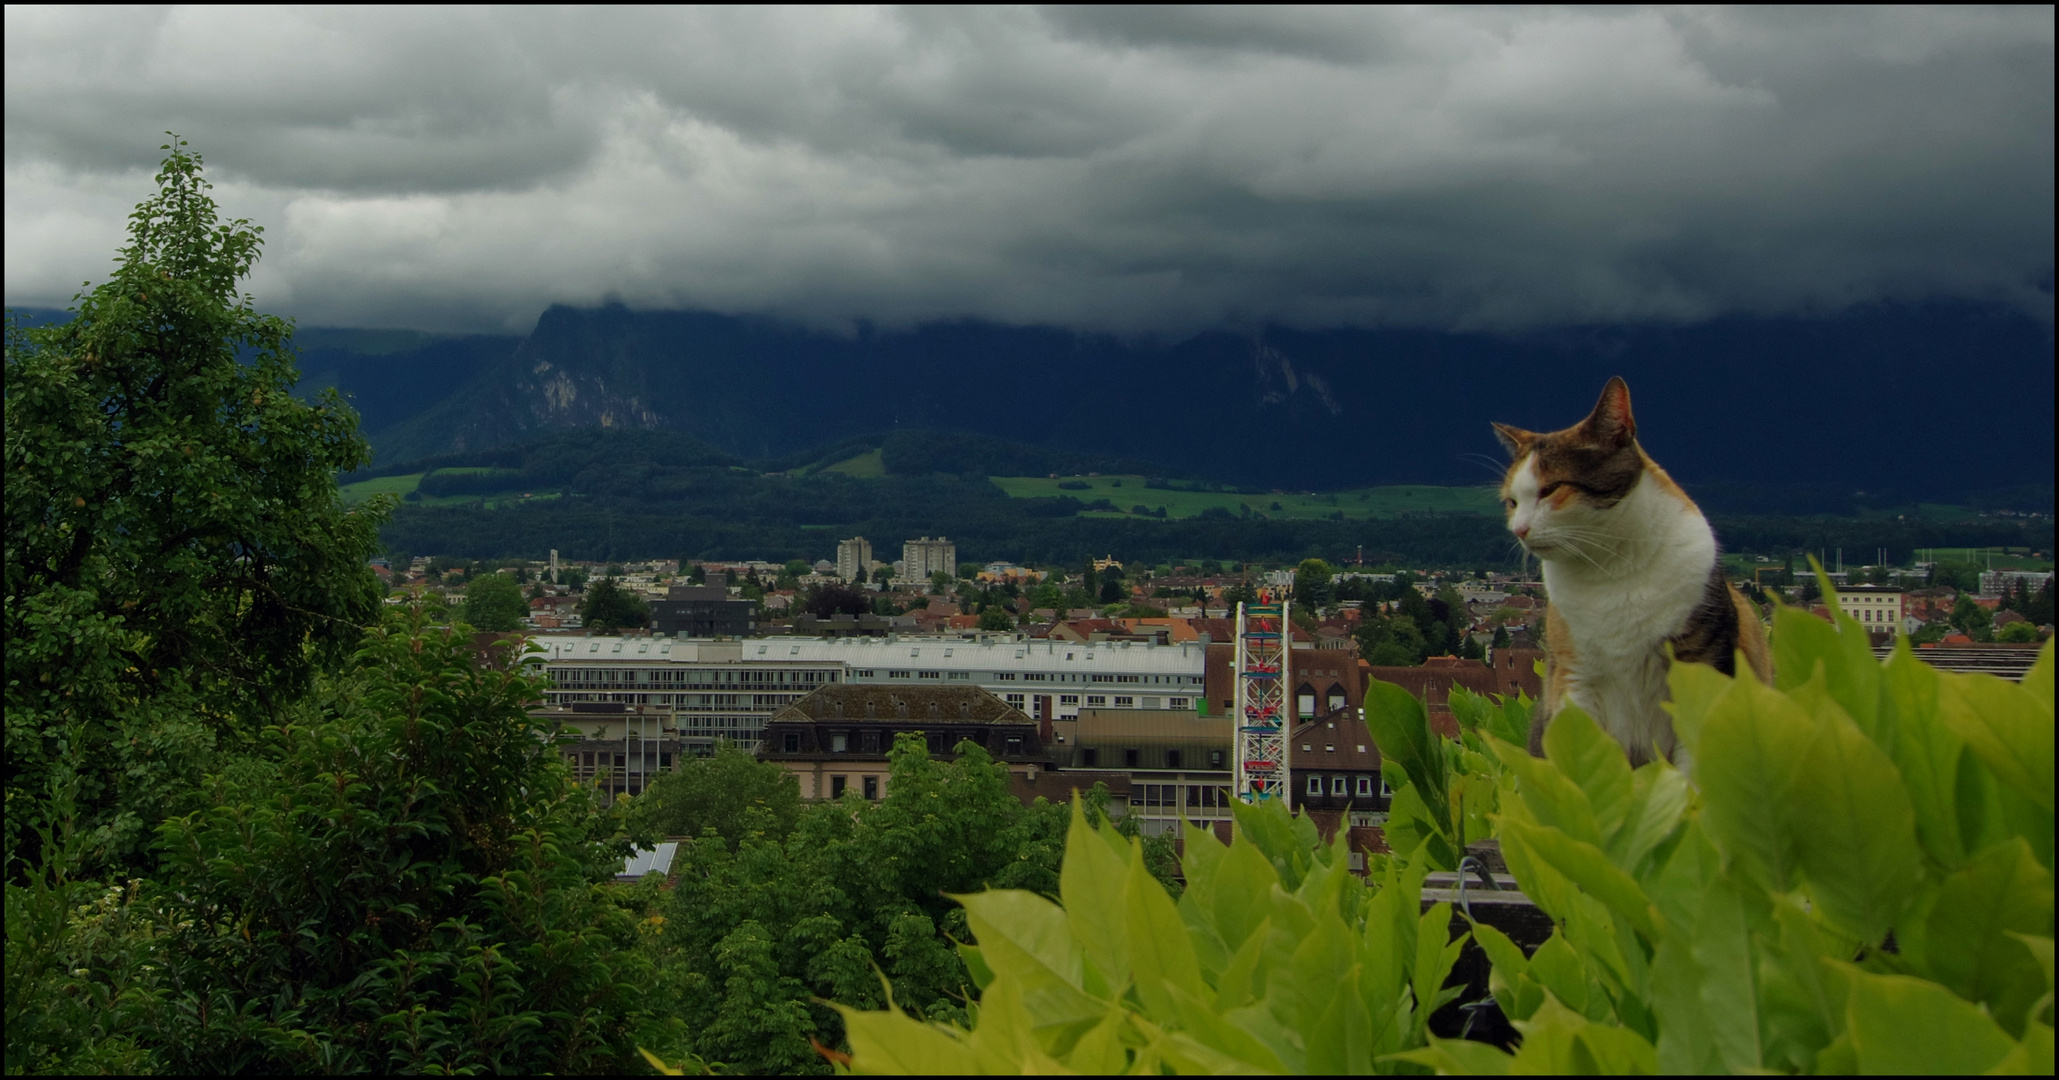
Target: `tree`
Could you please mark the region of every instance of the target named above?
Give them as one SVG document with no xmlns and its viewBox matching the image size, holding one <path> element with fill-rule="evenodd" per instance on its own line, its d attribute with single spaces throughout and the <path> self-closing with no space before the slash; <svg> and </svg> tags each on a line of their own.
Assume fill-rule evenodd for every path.
<svg viewBox="0 0 2059 1080">
<path fill-rule="evenodd" d="M 649 624 L 649 605 L 640 597 L 622 588 L 611 578 L 602 578 L 588 589 L 580 607 L 583 626 L 599 634 L 631 628 L 639 628 Z"/>
<path fill-rule="evenodd" d="M 872 575 L 872 580 L 876 583 L 884 586 L 892 582 L 895 576 L 892 566 L 884 565 L 877 568 Z"/>
<path fill-rule="evenodd" d="M 997 605 L 987 608 L 979 613 L 978 620 L 979 629 L 985 631 L 1007 631 L 1015 628 L 1015 621 L 1006 609 Z"/>
<path fill-rule="evenodd" d="M 1962 593 L 1956 601 L 1949 619 L 1952 625 L 1977 640 L 1986 640 L 1992 629 L 1992 614 L 1976 602 L 1973 597 Z"/>
<path fill-rule="evenodd" d="M 1498 649 L 1510 647 L 1511 640 L 1505 625 L 1497 622 L 1490 645 L 1491 648 Z"/>
<path fill-rule="evenodd" d="M 2034 643 L 2040 640 L 2040 634 L 2037 626 L 2027 621 L 2016 621 L 2008 624 L 1994 633 L 1993 639 L 1997 642 L 2010 643 Z"/>
<path fill-rule="evenodd" d="M 1332 601 L 1332 584 L 1335 574 L 1334 568 L 1323 559 L 1311 558 L 1301 562 L 1297 568 L 1294 587 L 1295 596 L 1299 603 L 1312 609 L 1326 606 Z"/>
<path fill-rule="evenodd" d="M 948 594 L 953 586 L 954 580 L 950 574 L 941 570 L 932 573 L 930 577 L 931 592 L 941 595 Z"/>
<path fill-rule="evenodd" d="M 828 619 L 838 614 L 863 615 L 871 610 L 871 596 L 859 587 L 838 583 L 825 583 L 814 588 L 803 601 L 803 610 L 819 618 Z"/>
<path fill-rule="evenodd" d="M 378 586 L 368 564 L 393 501 L 382 497 L 346 508 L 333 479 L 370 461 L 353 412 L 330 390 L 308 404 L 296 399 L 290 323 L 258 312 L 237 289 L 260 255 L 262 230 L 242 219 L 221 220 L 199 157 L 175 137 L 156 177 L 157 192 L 131 214 L 128 243 L 110 280 L 79 297 L 70 322 L 29 331 L 10 321 L 5 332 L 6 821 L 7 850 L 36 862 L 40 827 L 51 826 L 50 786 L 73 784 L 66 812 L 100 857 L 120 861 L 140 854 L 149 829 L 181 800 L 218 749 L 244 743 L 327 668 L 339 664 L 377 614 Z"/>
<path fill-rule="evenodd" d="M 609 878 L 627 848 L 589 790 L 573 781 L 554 746 L 555 722 L 530 718 L 544 683 L 509 663 L 477 664 L 467 637 L 428 624 L 420 611 L 397 613 L 367 639 L 343 688 L 273 735 L 274 766 L 211 780 L 205 808 L 167 823 L 161 847 L 177 885 L 169 891 L 163 1008 L 149 1035 L 171 1072 L 438 1071 L 595 1072 L 625 1069 L 649 1014 L 639 985 L 649 973 L 631 915 L 592 886 Z M 208 1011 L 218 1002 L 265 1002 L 259 1009 Z"/>
<path fill-rule="evenodd" d="M 481 631 L 506 632 L 518 630 L 529 609 L 520 586 L 510 574 L 491 573 L 482 575 L 467 585 L 460 617 L 465 622 Z"/>
<path fill-rule="evenodd" d="M 659 775 L 632 804 L 631 819 L 637 830 L 658 836 L 701 837 L 712 833 L 733 847 L 756 835 L 779 843 L 792 832 L 801 811 L 796 776 L 778 764 L 759 761 L 755 755 L 724 740 L 712 757 L 687 757 L 676 770 Z"/>
</svg>

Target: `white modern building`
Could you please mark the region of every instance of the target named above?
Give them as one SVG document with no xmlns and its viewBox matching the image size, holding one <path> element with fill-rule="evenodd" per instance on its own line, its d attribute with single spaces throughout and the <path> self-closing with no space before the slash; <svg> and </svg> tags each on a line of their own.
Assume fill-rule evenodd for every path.
<svg viewBox="0 0 2059 1080">
<path fill-rule="evenodd" d="M 1040 722 L 1075 719 L 1082 709 L 1193 710 L 1205 692 L 1206 647 L 1195 642 L 1161 645 L 1133 642 L 1066 643 L 999 634 L 972 638 L 907 636 L 832 638 L 775 637 L 725 641 L 680 640 L 657 637 L 552 636 L 535 639 L 544 651 L 528 658 L 551 679 L 546 705 L 566 710 L 609 704 L 629 707 L 635 715 L 656 718 L 655 737 L 675 740 L 683 753 L 707 753 L 720 738 L 754 749 L 770 714 L 821 686 L 836 683 L 977 685 Z M 595 717 L 592 725 L 620 723 Z M 599 738 L 615 738 L 613 725 Z"/>
</svg>

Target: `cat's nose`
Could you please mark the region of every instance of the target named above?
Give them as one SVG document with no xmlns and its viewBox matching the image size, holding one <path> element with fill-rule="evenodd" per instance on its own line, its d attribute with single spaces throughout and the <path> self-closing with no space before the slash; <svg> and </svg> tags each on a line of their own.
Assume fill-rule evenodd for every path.
<svg viewBox="0 0 2059 1080">
<path fill-rule="evenodd" d="M 1530 531 L 1530 527 L 1528 523 L 1525 523 L 1514 526 L 1512 529 L 1513 534 L 1519 539 L 1525 539 Z"/>
</svg>

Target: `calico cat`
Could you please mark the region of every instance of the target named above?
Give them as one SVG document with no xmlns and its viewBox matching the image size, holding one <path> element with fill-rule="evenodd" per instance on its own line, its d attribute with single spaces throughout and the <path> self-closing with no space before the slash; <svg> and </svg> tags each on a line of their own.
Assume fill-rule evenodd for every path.
<svg viewBox="0 0 2059 1080">
<path fill-rule="evenodd" d="M 1639 446 L 1626 383 L 1619 377 L 1609 380 L 1589 417 L 1569 429 L 1539 434 L 1496 423 L 1493 428 L 1513 459 L 1501 487 L 1509 530 L 1539 559 L 1549 599 L 1545 631 L 1548 668 L 1545 687 L 1531 724 L 1531 753 L 1542 755 L 1542 737 L 1551 716 L 1570 700 L 1581 707 L 1624 747 L 1633 766 L 1660 756 L 1674 758 L 1675 738 L 1669 715 L 1660 707 L 1667 695 L 1668 646 L 1680 661 L 1705 663 L 1733 676 L 1740 649 L 1757 679 L 1771 683 L 1771 657 L 1757 612 L 1722 575 L 1712 528 L 1695 504 Z"/>
</svg>

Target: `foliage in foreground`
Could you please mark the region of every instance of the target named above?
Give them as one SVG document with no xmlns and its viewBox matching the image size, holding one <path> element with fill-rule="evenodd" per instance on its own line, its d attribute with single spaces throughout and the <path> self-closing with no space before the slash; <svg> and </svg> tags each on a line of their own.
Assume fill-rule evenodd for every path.
<svg viewBox="0 0 2059 1080">
<path fill-rule="evenodd" d="M 232 1072 L 431 1071 L 609 1072 L 628 1066 L 636 1040 L 671 1049 L 668 1034 L 651 1026 L 648 961 L 639 949 L 635 919 L 606 884 L 626 845 L 608 842 L 615 828 L 557 758 L 554 733 L 527 715 L 538 686 L 507 664 L 475 664 L 468 633 L 397 612 L 386 627 L 367 635 L 353 668 L 314 716 L 270 730 L 268 751 L 206 781 L 206 808 L 165 822 L 157 832 L 165 882 L 102 886 L 44 874 L 6 888 L 8 1071 Z"/>
<path fill-rule="evenodd" d="M 1148 871 L 1143 844 L 1076 814 L 1069 829 L 1057 903 L 1029 891 L 998 889 L 956 897 L 979 944 L 961 948 L 982 989 L 972 1025 L 920 1021 L 895 1008 L 870 1013 L 841 1004 L 853 1053 L 850 1067 L 859 1072 L 1259 1072 L 1359 1073 L 1394 1070 L 1389 1054 L 1423 1045 L 1429 1015 L 1458 992 L 1443 986 L 1465 940 L 1451 939 L 1448 903 L 1420 912 L 1421 870 L 1390 863 L 1377 890 L 1352 875 L 1343 840 L 1323 846 L 1307 818 L 1290 818 L 1281 807 L 1238 808 L 1236 838 L 1227 848 L 1204 830 L 1190 828 L 1186 838 L 1186 888 L 1177 901 Z"/>
<path fill-rule="evenodd" d="M 55 771 L 76 771 L 70 806 L 90 859 L 117 872 L 139 870 L 155 823 L 183 809 L 193 781 L 309 688 L 318 672 L 342 663 L 378 610 L 376 584 L 367 566 L 390 499 L 347 510 L 333 478 L 370 460 L 354 414 L 330 391 L 311 405 L 296 399 L 290 323 L 257 313 L 236 288 L 258 258 L 262 230 L 242 220 L 220 221 L 197 156 L 174 142 L 157 178 L 159 191 L 131 214 L 129 239 L 112 278 L 83 296 L 69 323 L 25 331 L 9 322 L 5 344 L 5 829 L 8 854 L 36 863 Z"/>
<path fill-rule="evenodd" d="M 979 942 L 976 969 L 992 973 L 970 1028 L 846 1009 L 856 1071 L 1212 1071 L 1333 1072 L 1432 1068 L 1445 1073 L 2053 1072 L 2053 646 L 2022 683 L 1935 671 L 1903 645 L 1884 663 L 1873 658 L 1863 627 L 1783 609 L 1775 615 L 1776 688 L 1688 664 L 1672 670 L 1673 711 L 1696 781 L 1662 760 L 1632 770 L 1619 747 L 1577 708 L 1564 711 L 1546 732 L 1544 760 L 1528 756 L 1511 715 L 1474 717 L 1494 766 L 1466 771 L 1461 782 L 1493 776 L 1501 850 L 1524 890 L 1557 924 L 1548 941 L 1529 953 L 1489 925 L 1471 931 L 1492 961 L 1494 998 L 1523 1037 L 1514 1055 L 1489 1045 L 1430 1037 L 1398 1019 L 1404 998 L 1435 1007 L 1445 914 L 1433 908 L 1408 941 L 1394 929 L 1419 907 L 1412 881 L 1470 831 L 1449 776 L 1414 768 L 1408 782 L 1432 788 L 1374 892 L 1346 879 L 1306 825 L 1239 808 L 1237 840 L 1227 850 L 1199 831 L 1188 834 L 1188 889 L 1177 905 L 1136 871 L 1142 856 L 1076 825 L 1067 847 L 1061 907 L 1025 893 L 991 892 L 960 897 Z M 1418 763 L 1444 763 L 1445 748 L 1416 747 Z M 1291 860 L 1312 847 L 1318 855 L 1297 875 Z M 1298 845 L 1276 839 L 1289 827 L 1308 833 Z"/>
</svg>

